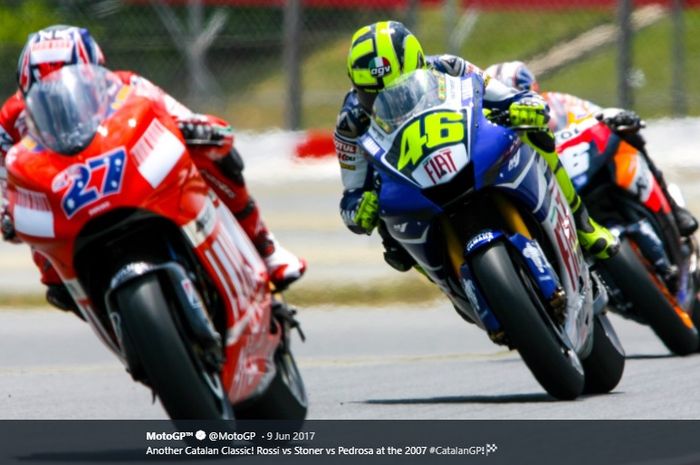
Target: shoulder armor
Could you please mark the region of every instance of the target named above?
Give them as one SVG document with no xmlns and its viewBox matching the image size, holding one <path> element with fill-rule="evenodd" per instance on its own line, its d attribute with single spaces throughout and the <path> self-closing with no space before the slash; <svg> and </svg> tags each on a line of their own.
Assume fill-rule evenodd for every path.
<svg viewBox="0 0 700 465">
<path fill-rule="evenodd" d="M 355 139 L 366 132 L 370 124 L 370 117 L 362 108 L 359 102 L 356 92 L 353 90 L 347 94 L 340 112 L 337 119 L 336 126 L 336 133 L 343 137 L 350 139 Z"/>
<path fill-rule="evenodd" d="M 466 74 L 467 62 L 463 59 L 454 55 L 445 54 L 443 55 L 432 55 L 427 57 L 428 66 L 440 72 L 454 76 L 461 76 Z"/>
</svg>

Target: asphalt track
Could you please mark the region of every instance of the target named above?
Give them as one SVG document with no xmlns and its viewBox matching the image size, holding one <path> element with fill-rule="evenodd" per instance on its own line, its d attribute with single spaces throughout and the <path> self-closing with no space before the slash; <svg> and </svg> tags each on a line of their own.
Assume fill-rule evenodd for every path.
<svg viewBox="0 0 700 465">
<path fill-rule="evenodd" d="M 304 345 L 297 341 L 294 348 L 310 394 L 310 418 L 531 419 L 700 419 L 700 356 L 672 357 L 650 330 L 635 323 L 612 317 L 628 356 L 625 373 L 619 386 L 609 395 L 584 397 L 572 402 L 557 402 L 545 394 L 517 355 L 491 343 L 485 335 L 459 318 L 443 300 L 429 307 L 381 309 L 302 309 L 300 317 L 309 340 Z M 165 418 L 163 411 L 146 388 L 133 382 L 115 357 L 102 346 L 86 325 L 71 315 L 47 308 L 38 310 L 0 310 L 0 419 L 118 419 Z M 314 285 L 355 283 L 360 293 L 364 282 L 400 276 L 382 263 L 379 238 L 350 235 L 341 224 L 336 213 L 340 189 L 336 166 L 327 163 L 309 167 L 269 157 L 276 170 L 253 162 L 247 168 L 249 181 L 271 227 L 286 246 L 309 260 L 310 267 L 304 282 Z M 700 163 L 688 134 L 697 133 L 700 119 L 654 123 L 662 128 L 649 136 L 651 146 L 668 179 L 681 184 L 692 210 L 700 212 Z M 0 294 L 43 291 L 26 247 L 0 244 Z M 278 143 L 264 150 L 273 154 Z M 276 173 L 280 179 L 270 179 L 269 173 Z M 254 153 L 252 144 L 243 153 Z M 673 149 L 662 153 L 663 146 Z"/>
<path fill-rule="evenodd" d="M 611 394 L 586 397 L 570 402 L 555 401 L 542 390 L 515 352 L 493 345 L 483 333 L 461 320 L 449 306 L 438 302 L 431 308 L 357 309 L 305 309 L 300 315 L 308 342 L 294 341 L 294 349 L 308 389 L 311 404 L 309 418 L 326 419 L 700 419 L 700 356 L 672 357 L 648 328 L 612 316 L 627 353 L 626 369 L 622 381 Z M 152 404 L 149 390 L 132 381 L 116 358 L 104 348 L 86 325 L 71 315 L 52 309 L 0 311 L 0 419 L 165 419 L 164 412 L 158 403 Z"/>
</svg>

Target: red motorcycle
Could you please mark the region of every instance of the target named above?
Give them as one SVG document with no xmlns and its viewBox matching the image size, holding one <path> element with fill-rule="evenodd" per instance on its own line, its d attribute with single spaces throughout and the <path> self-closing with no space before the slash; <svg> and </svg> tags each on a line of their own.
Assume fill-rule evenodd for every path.
<svg viewBox="0 0 700 465">
<path fill-rule="evenodd" d="M 26 99 L 29 133 L 7 156 L 9 210 L 17 237 L 48 258 L 97 336 L 118 356 L 134 379 L 152 388 L 171 418 L 178 419 L 276 418 L 300 420 L 306 416 L 307 400 L 304 386 L 289 346 L 294 311 L 272 289 L 263 261 L 235 219 L 210 190 L 193 163 L 176 123 L 166 110 L 161 92 L 122 84 L 118 77 L 103 68 L 82 65 L 65 67 L 33 86 Z"/>
<path fill-rule="evenodd" d="M 557 148 L 562 162 L 593 217 L 610 228 L 622 240 L 618 256 L 600 263 L 600 272 L 607 284 L 610 298 L 609 306 L 623 316 L 650 326 L 672 353 L 686 355 L 698 351 L 699 337 L 697 327 L 700 323 L 700 270 L 698 266 L 700 250 L 694 237 L 685 237 L 680 234 L 672 214 L 669 195 L 660 179 L 660 174 L 647 154 L 643 139 L 613 132 L 605 123 L 591 115 L 556 133 Z"/>
</svg>

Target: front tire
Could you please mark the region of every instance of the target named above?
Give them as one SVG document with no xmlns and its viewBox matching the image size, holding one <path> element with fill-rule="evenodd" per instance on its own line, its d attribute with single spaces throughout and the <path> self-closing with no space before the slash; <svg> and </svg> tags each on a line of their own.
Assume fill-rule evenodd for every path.
<svg viewBox="0 0 700 465">
<path fill-rule="evenodd" d="M 602 263 L 616 287 L 621 291 L 625 298 L 633 305 L 634 309 L 649 325 L 670 351 L 678 355 L 687 355 L 698 350 L 700 342 L 697 330 L 693 324 L 690 315 L 681 316 L 679 312 L 684 312 L 664 295 L 665 286 L 656 276 L 652 276 L 641 257 L 632 249 L 628 239 L 622 238 L 619 253 Z"/>
<path fill-rule="evenodd" d="M 131 351 L 139 358 L 149 384 L 154 390 L 171 419 L 232 419 L 232 409 L 221 384 L 219 373 L 206 369 L 194 354 L 193 349 L 181 334 L 160 284 L 158 276 L 150 274 L 132 280 L 116 291 L 116 300 L 122 322 L 121 326 L 125 343 L 129 344 Z"/>
<path fill-rule="evenodd" d="M 509 341 L 517 350 L 537 380 L 548 393 L 557 399 L 568 400 L 574 399 L 582 393 L 584 386 L 584 373 L 577 356 L 570 348 L 564 346 L 557 338 L 551 320 L 542 314 L 543 310 L 541 302 L 532 300 L 537 297 L 529 292 L 509 254 L 505 244 L 496 243 L 480 251 L 470 260 L 474 275 L 492 310 L 502 325 Z"/>
</svg>

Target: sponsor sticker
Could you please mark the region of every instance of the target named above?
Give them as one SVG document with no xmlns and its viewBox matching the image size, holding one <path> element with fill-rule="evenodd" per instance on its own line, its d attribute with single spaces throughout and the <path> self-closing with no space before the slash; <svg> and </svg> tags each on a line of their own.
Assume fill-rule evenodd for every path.
<svg viewBox="0 0 700 465">
<path fill-rule="evenodd" d="M 371 60 L 369 66 L 370 74 L 375 77 L 379 77 L 380 78 L 386 75 L 391 73 L 391 64 L 387 58 L 378 56 Z"/>
</svg>

